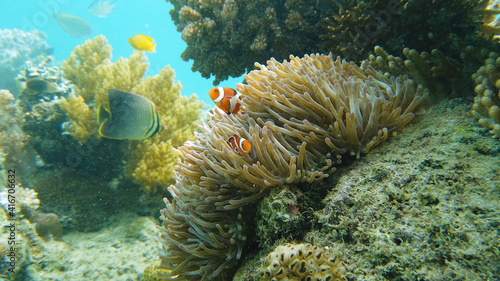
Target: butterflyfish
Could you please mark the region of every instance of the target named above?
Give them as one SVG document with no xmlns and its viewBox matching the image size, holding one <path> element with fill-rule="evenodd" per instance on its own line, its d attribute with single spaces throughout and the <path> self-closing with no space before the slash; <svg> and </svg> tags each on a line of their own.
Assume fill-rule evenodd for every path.
<svg viewBox="0 0 500 281">
<path fill-rule="evenodd" d="M 109 107 L 109 113 L 103 106 L 99 105 L 97 120 L 99 125 L 99 134 L 104 137 L 114 139 L 121 139 L 140 140 L 148 138 L 159 132 L 164 128 L 161 124 L 159 116 L 155 105 L 152 101 L 145 97 L 132 93 L 114 89 L 108 89 Z"/>
<path fill-rule="evenodd" d="M 241 106 L 239 102 L 241 94 L 237 91 L 231 88 L 223 87 L 218 87 L 210 90 L 209 95 L 216 105 L 218 107 L 228 114 L 235 114 L 239 111 Z"/>
<path fill-rule="evenodd" d="M 67 33 L 74 37 L 78 37 L 87 36 L 92 33 L 92 26 L 85 20 L 79 17 L 67 14 L 53 12 L 55 13 L 52 16 L 56 21 L 61 28 Z"/>
<path fill-rule="evenodd" d="M 129 43 L 134 49 L 139 50 L 156 53 L 155 52 L 156 43 L 153 42 L 154 40 L 148 36 L 143 34 L 137 34 L 133 36 L 128 40 Z"/>
<path fill-rule="evenodd" d="M 24 82 L 24 88 L 29 92 L 35 94 L 53 94 L 61 92 L 61 90 L 57 85 L 42 78 L 31 78 Z"/>
<path fill-rule="evenodd" d="M 239 153 L 243 154 L 247 154 L 250 152 L 251 146 L 250 142 L 247 140 L 235 134 L 227 140 L 228 145 L 234 150 Z"/>
<path fill-rule="evenodd" d="M 114 2 L 117 2 L 115 1 L 95 0 L 89 5 L 88 10 L 89 12 L 95 16 L 103 18 L 110 14 L 112 9 L 115 8 Z"/>
</svg>

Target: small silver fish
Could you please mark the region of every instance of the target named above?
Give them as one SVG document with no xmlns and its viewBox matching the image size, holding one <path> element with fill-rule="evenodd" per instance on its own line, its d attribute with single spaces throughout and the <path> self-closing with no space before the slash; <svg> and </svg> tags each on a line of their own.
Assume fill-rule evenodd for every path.
<svg viewBox="0 0 500 281">
<path fill-rule="evenodd" d="M 54 13 L 52 16 L 63 30 L 70 35 L 74 37 L 81 37 L 90 35 L 92 32 L 92 26 L 85 20 L 79 17 L 73 15 L 58 13 L 54 11 Z"/>
<path fill-rule="evenodd" d="M 115 7 L 114 3 L 117 1 L 94 0 L 90 5 L 89 4 L 88 11 L 95 16 L 103 18 L 105 17 L 112 12 L 111 10 Z"/>
</svg>

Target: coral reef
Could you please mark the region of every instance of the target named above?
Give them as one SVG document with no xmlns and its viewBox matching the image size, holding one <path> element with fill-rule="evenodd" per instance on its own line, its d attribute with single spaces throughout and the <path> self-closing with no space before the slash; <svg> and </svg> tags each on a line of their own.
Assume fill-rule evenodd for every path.
<svg viewBox="0 0 500 281">
<path fill-rule="evenodd" d="M 134 178 L 145 190 L 155 191 L 160 187 L 166 188 L 172 181 L 174 165 L 177 161 L 177 157 L 172 148 L 180 146 L 187 139 L 192 139 L 192 132 L 195 128 L 194 121 L 198 120 L 202 105 L 194 94 L 189 99 L 180 95 L 181 86 L 179 82 L 175 83 L 175 72 L 168 66 L 164 67 L 156 76 L 143 79 L 149 64 L 143 52 L 135 51 L 128 59 L 122 58 L 111 64 L 111 49 L 105 37 L 101 35 L 76 47 L 68 59 L 62 66 L 63 76 L 73 84 L 74 92 L 67 99 L 62 98 L 60 104 L 61 108 L 67 115 L 70 121 L 64 123 L 62 128 L 82 144 L 94 138 L 100 138 L 97 132 L 98 126 L 96 118 L 98 104 L 109 108 L 106 91 L 111 88 L 133 92 L 144 96 L 155 102 L 162 123 L 167 129 L 150 139 L 132 143 L 128 149 L 127 157 L 126 174 Z M 115 147 L 119 143 L 114 141 Z M 109 140 L 100 140 L 106 142 Z"/>
<path fill-rule="evenodd" d="M 335 54 L 351 60 L 363 60 L 375 46 L 379 45 L 394 55 L 401 56 L 404 48 L 414 49 L 418 52 L 430 52 L 434 49 L 438 49 L 449 57 L 459 59 L 460 50 L 456 44 L 457 38 L 470 44 L 481 38 L 477 34 L 478 27 L 477 22 L 482 15 L 482 7 L 486 1 L 479 1 L 463 0 L 450 2 L 446 1 L 418 0 L 404 0 L 400 1 L 382 0 L 370 2 L 341 0 L 338 4 L 339 8 L 338 13 L 325 19 L 325 32 L 322 36 L 323 47 Z"/>
<path fill-rule="evenodd" d="M 245 76 L 248 85 L 238 84 L 237 88 L 242 93 L 242 105 L 244 113 L 227 115 L 216 108 L 200 126 L 201 132 L 195 134 L 197 141 L 189 141 L 176 150 L 181 156 L 181 161 L 176 165 L 175 184 L 168 187 L 173 201 L 165 200 L 166 208 L 161 211 L 163 223 L 161 230 L 163 246 L 160 256 L 161 268 L 172 270 L 167 276 L 180 276 L 187 280 L 225 280 L 231 276 L 235 265 L 241 257 L 248 234 L 253 235 L 247 228 L 252 217 L 251 204 L 264 196 L 269 187 L 281 187 L 287 184 L 319 181 L 335 171 L 333 164 L 340 162 L 340 154 L 348 153 L 358 157 L 388 138 L 389 134 L 409 122 L 414 116 L 413 112 L 427 95 L 423 88 L 414 86 L 412 81 L 404 77 L 387 77 L 372 69 L 362 70 L 353 63 L 333 59 L 331 55 L 312 55 L 301 58 L 290 56 L 290 62 L 279 63 L 272 59 L 267 66 L 257 65 L 260 69 L 252 72 Z M 253 147 L 249 154 L 241 155 L 230 148 L 226 140 L 235 133 L 250 141 Z"/>
<path fill-rule="evenodd" d="M 500 238 L 498 231 L 500 217 L 497 206 L 500 202 L 499 182 L 500 176 L 500 143 L 484 134 L 480 125 L 466 115 L 471 107 L 462 100 L 452 100 L 436 104 L 433 111 L 420 117 L 402 129 L 401 133 L 375 149 L 358 161 L 344 162 L 333 175 L 323 181 L 325 194 L 315 201 L 320 207 L 314 212 L 312 228 L 303 230 L 300 242 L 329 247 L 339 259 L 345 262 L 346 269 L 351 273 L 350 280 L 449 280 L 453 279 L 474 280 L 498 279 L 500 275 L 498 270 Z M 259 257 L 251 255 L 236 275 L 245 277 L 237 280 L 260 280 L 256 272 L 264 270 Z M 275 239 L 275 245 L 298 241 L 285 235 Z M 280 231 L 269 224 L 267 232 Z M 303 192 L 302 203 L 307 201 L 309 194 Z M 306 208 L 299 201 L 299 209 Z"/>
<path fill-rule="evenodd" d="M 170 12 L 171 18 L 177 26 L 177 30 L 182 32 L 182 39 L 187 43 L 187 47 L 180 57 L 185 60 L 193 60 L 192 71 L 199 71 L 203 77 L 215 76 L 215 85 L 231 76 L 237 77 L 252 69 L 254 62 L 264 62 L 271 56 L 280 59 L 285 59 L 290 54 L 301 56 L 306 53 L 320 51 L 313 48 L 319 35 L 321 18 L 326 9 L 316 9 L 318 5 L 305 0 L 290 0 L 277 2 L 248 0 L 242 1 L 227 0 L 213 1 L 168 0 L 174 7 Z"/>
<path fill-rule="evenodd" d="M 42 241 L 36 232 L 34 224 L 30 222 L 24 214 L 24 212 L 30 212 L 34 211 L 38 208 L 39 202 L 37 198 L 37 194 L 34 190 L 22 187 L 16 184 L 15 191 L 16 204 L 7 206 L 6 202 L 8 192 L 6 188 L 1 188 L 0 193 L 0 242 L 0 258 L 1 263 L 0 268 L 0 277 L 8 279 L 5 280 L 24 280 L 28 266 L 36 259 L 36 249 L 40 249 Z M 14 241 L 16 244 L 8 243 L 9 246 L 2 244 L 8 241 Z M 2 249 L 5 245 L 6 249 Z"/>
<path fill-rule="evenodd" d="M 346 280 L 346 270 L 342 262 L 336 258 L 328 247 L 321 248 L 310 244 L 286 244 L 277 247 L 274 251 L 267 256 L 266 263 L 261 273 L 262 280 L 271 280 L 275 281 L 282 280 L 329 280 L 331 281 Z"/>
<path fill-rule="evenodd" d="M 408 0 L 348 1 L 320 1 L 288 0 L 275 2 L 254 0 L 240 1 L 229 0 L 209 1 L 169 0 L 173 5 L 170 15 L 188 46 L 181 56 L 185 60 L 193 59 L 193 70 L 201 72 L 203 77 L 215 76 L 215 85 L 231 76 L 236 77 L 253 68 L 253 62 L 264 63 L 270 56 L 279 61 L 287 58 L 290 53 L 299 56 L 315 52 L 326 53 L 330 52 L 347 60 L 361 61 L 366 58 L 373 48 L 378 44 L 394 56 L 403 56 L 403 48 L 414 49 L 417 53 L 425 52 L 430 53 L 436 48 L 449 60 L 456 60 L 466 66 L 468 62 L 461 60 L 462 47 L 471 45 L 492 48 L 492 43 L 478 34 L 479 27 L 477 23 L 483 15 L 483 8 L 487 1 L 461 0 L 457 1 Z"/>
<path fill-rule="evenodd" d="M 142 188 L 148 191 L 156 191 L 159 187 L 163 187 L 164 191 L 172 182 L 174 166 L 178 158 L 173 149 L 182 145 L 185 141 L 193 138 L 193 133 L 196 128 L 193 122 L 198 121 L 203 103 L 197 100 L 196 94 L 188 98 L 180 95 L 181 86 L 180 82 L 175 83 L 175 73 L 168 65 L 155 76 L 146 78 L 139 84 L 132 89 L 133 92 L 144 96 L 155 102 L 162 124 L 167 128 L 159 134 L 153 137 L 142 141 L 138 143 L 130 154 L 129 159 L 125 168 L 128 174 L 141 184 Z"/>
<path fill-rule="evenodd" d="M 441 51 L 434 49 L 430 53 L 424 52 L 419 53 L 415 50 L 406 48 L 402 50 L 406 59 L 390 55 L 379 46 L 376 46 L 372 54 L 368 56 L 368 59 L 362 62 L 361 68 L 365 68 L 369 65 L 377 70 L 394 76 L 407 75 L 423 86 L 429 89 L 432 100 L 440 100 L 452 96 L 456 97 L 461 96 L 470 96 L 471 83 L 470 72 L 478 66 L 477 59 L 484 56 L 482 52 L 471 46 L 465 47 L 461 56 L 465 59 L 460 62 L 445 56 Z M 475 56 L 474 62 L 465 58 Z M 468 62 L 466 67 L 464 61 Z"/>
<path fill-rule="evenodd" d="M 474 100 L 474 103 L 472 107 L 472 113 L 479 123 L 489 129 L 494 138 L 500 139 L 500 58 L 497 53 L 491 53 L 485 63 L 472 77 L 476 84 L 475 91 L 477 95 Z"/>
<path fill-rule="evenodd" d="M 434 101 L 449 97 L 470 97 L 475 83 L 469 78 L 481 65 L 489 52 L 500 51 L 500 45 L 480 36 L 477 31 L 479 27 L 477 23 L 483 12 L 482 8 L 485 1 L 460 0 L 455 2 L 423 0 L 408 0 L 400 1 L 383 0 L 379 1 L 341 1 L 339 14 L 326 19 L 326 34 L 322 35 L 324 48 L 341 56 L 356 60 L 366 59 L 369 55 L 370 64 L 375 60 L 386 60 L 388 55 L 395 64 L 391 65 L 390 75 L 408 74 L 418 83 L 429 89 Z M 370 56 L 370 52 L 375 46 L 375 53 Z M 375 69 L 385 71 L 374 64 Z"/>
<path fill-rule="evenodd" d="M 0 89 L 6 89 L 17 95 L 17 87 L 14 79 L 19 71 L 22 69 L 26 61 L 34 60 L 40 56 L 46 56 L 51 54 L 52 50 L 45 41 L 47 35 L 41 31 L 35 30 L 26 32 L 18 29 L 0 29 Z"/>
<path fill-rule="evenodd" d="M 131 91 L 133 87 L 137 85 L 145 74 L 148 66 L 147 59 L 142 52 L 134 52 L 129 59 L 121 58 L 114 63 L 111 63 L 111 47 L 104 36 L 100 35 L 93 39 L 84 41 L 85 43 L 75 48 L 68 59 L 62 64 L 63 77 L 72 83 L 74 91 L 68 99 L 62 98 L 60 105 L 62 110 L 68 115 L 69 121 L 63 125 L 64 130 L 70 134 L 77 140 L 81 142 L 87 142 L 91 136 L 98 136 L 97 130 L 98 126 L 96 118 L 97 114 L 97 104 L 101 104 L 105 107 L 109 108 L 106 91 L 111 88 L 127 91 Z"/>
<path fill-rule="evenodd" d="M 303 226 L 306 224 L 305 217 L 300 214 L 305 210 L 300 210 L 300 198 L 302 194 L 297 188 L 286 188 L 279 189 L 272 189 L 269 193 L 259 204 L 257 212 L 257 218 L 256 233 L 260 247 L 271 247 L 273 242 L 283 236 L 298 239 L 297 234 L 301 232 Z"/>
</svg>

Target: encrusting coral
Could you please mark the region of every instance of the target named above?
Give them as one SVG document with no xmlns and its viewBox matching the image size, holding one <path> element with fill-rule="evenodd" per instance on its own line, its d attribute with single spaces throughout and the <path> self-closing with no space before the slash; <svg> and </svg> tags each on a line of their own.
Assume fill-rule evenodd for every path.
<svg viewBox="0 0 500 281">
<path fill-rule="evenodd" d="M 309 280 L 313 281 L 326 280 L 331 281 L 342 280 L 346 280 L 346 270 L 342 262 L 336 258 L 328 247 L 321 248 L 310 244 L 286 244 L 277 247 L 274 251 L 267 256 L 265 265 L 261 273 L 262 280 L 282 281 L 291 280 Z"/>
<path fill-rule="evenodd" d="M 480 68 L 472 77 L 476 84 L 475 91 L 477 95 L 474 99 L 474 103 L 472 107 L 472 113 L 479 123 L 489 129 L 494 138 L 500 139 L 500 58 L 497 53 L 491 53 L 488 59 L 485 61 L 485 65 Z"/>
<path fill-rule="evenodd" d="M 249 231 L 246 227 L 253 212 L 246 207 L 263 196 L 270 187 L 280 187 L 287 184 L 319 181 L 335 170 L 334 164 L 339 163 L 341 154 L 348 153 L 358 157 L 385 140 L 389 134 L 409 122 L 414 116 L 414 112 L 427 94 L 422 87 L 416 87 L 411 80 L 404 77 L 387 77 L 371 68 L 363 70 L 353 63 L 333 59 L 332 55 L 312 55 L 301 58 L 290 56 L 290 62 L 279 63 L 273 59 L 269 61 L 267 66 L 256 64 L 260 69 L 245 75 L 246 85 L 238 84 L 237 88 L 241 92 L 243 113 L 227 115 L 216 108 L 200 126 L 201 132 L 195 134 L 196 140 L 187 142 L 176 151 L 182 156 L 176 167 L 175 184 L 168 187 L 173 201 L 165 200 L 166 208 L 161 211 L 163 248 L 160 254 L 161 268 L 172 270 L 168 276 L 178 276 L 185 280 L 225 280 L 231 275 L 235 265 L 241 257 Z M 225 141 L 235 133 L 251 142 L 253 148 L 248 155 L 241 155 L 233 150 Z"/>
<path fill-rule="evenodd" d="M 167 186 L 172 183 L 173 171 L 177 158 L 172 148 L 180 146 L 187 139 L 191 139 L 195 128 L 194 123 L 200 115 L 202 104 L 194 94 L 189 98 L 180 95 L 181 86 L 179 82 L 175 83 L 175 72 L 168 66 L 164 67 L 157 76 L 144 78 L 149 64 L 143 52 L 136 51 L 128 58 L 121 58 L 111 64 L 111 49 L 105 37 L 101 35 L 91 40 L 87 40 L 83 45 L 77 46 L 68 59 L 62 66 L 64 77 L 73 83 L 74 93 L 67 98 L 61 98 L 60 106 L 70 120 L 63 125 L 64 129 L 76 139 L 81 142 L 86 142 L 92 137 L 99 139 L 97 119 L 97 104 L 109 108 L 106 91 L 112 88 L 135 93 L 147 97 L 155 103 L 162 123 L 167 128 L 159 134 L 151 138 L 130 144 L 126 168 L 127 176 L 131 176 L 147 190 L 156 191 L 158 187 Z"/>
</svg>

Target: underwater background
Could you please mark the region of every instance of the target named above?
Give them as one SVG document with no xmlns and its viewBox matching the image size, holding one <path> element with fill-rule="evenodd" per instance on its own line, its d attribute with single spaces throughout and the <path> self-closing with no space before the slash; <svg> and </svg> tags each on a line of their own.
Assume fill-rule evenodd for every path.
<svg viewBox="0 0 500 281">
<path fill-rule="evenodd" d="M 496 0 L 273 0 L 154 0 L 138 1 L 114 0 L 71 1 L 67 0 L 0 1 L 0 181 L 0 280 L 382 280 L 500 280 L 500 43 L 500 2 Z"/>
<path fill-rule="evenodd" d="M 105 35 L 113 49 L 114 61 L 120 57 L 127 57 L 132 53 L 133 49 L 127 41 L 132 36 L 139 33 L 148 35 L 154 39 L 157 44 L 156 53 L 148 55 L 150 65 L 147 75 L 156 75 L 166 64 L 171 65 L 176 72 L 176 77 L 183 85 L 182 94 L 188 96 L 194 93 L 202 100 L 207 103 L 211 102 L 205 92 L 212 87 L 213 79 L 203 79 L 199 73 L 191 71 L 192 63 L 183 61 L 180 56 L 186 45 L 177 31 L 168 14 L 172 4 L 156 0 L 149 0 L 141 2 L 129 1 L 115 4 L 116 8 L 104 18 L 96 17 L 87 10 L 92 1 L 80 1 L 74 2 L 61 0 L 61 1 L 2 2 L 2 16 L 0 20 L 0 27 L 4 29 L 39 30 L 44 32 L 47 36 L 46 41 L 53 50 L 52 54 L 57 62 L 65 60 L 76 45 L 82 44 L 84 40 L 92 38 L 100 34 Z M 54 9 L 60 12 L 77 16 L 83 18 L 92 25 L 92 34 L 80 37 L 73 37 L 64 31 L 51 16 Z M 241 82 L 242 78 L 237 77 L 226 82 L 230 85 Z"/>
</svg>

